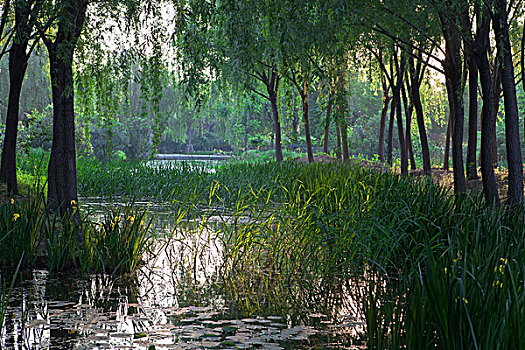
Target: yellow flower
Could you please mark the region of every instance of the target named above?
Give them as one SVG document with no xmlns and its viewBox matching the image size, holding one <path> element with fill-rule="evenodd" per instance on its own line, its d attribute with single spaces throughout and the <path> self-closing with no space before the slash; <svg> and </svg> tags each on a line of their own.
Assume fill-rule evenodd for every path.
<svg viewBox="0 0 525 350">
<path fill-rule="evenodd" d="M 493 282 L 492 286 L 495 287 L 497 287 L 502 288 L 503 284 L 502 282 L 498 280 L 498 281 Z"/>
<path fill-rule="evenodd" d="M 17 221 L 17 220 L 20 216 L 20 214 L 18 213 L 14 213 L 13 216 L 12 221 Z"/>
<path fill-rule="evenodd" d="M 456 263 L 461 259 L 461 255 L 459 249 L 457 252 L 457 255 L 455 259 L 453 259 L 454 263 Z"/>
<path fill-rule="evenodd" d="M 132 216 L 128 216 L 127 220 L 128 220 L 130 224 L 133 224 L 134 222 L 134 217 Z"/>
<path fill-rule="evenodd" d="M 457 304 L 461 299 L 465 304 L 468 304 L 468 300 L 467 299 L 463 297 L 460 299 L 460 297 L 456 297 L 455 301 L 456 301 Z"/>
<path fill-rule="evenodd" d="M 498 272 L 498 270 L 500 274 L 504 274 L 505 268 L 505 267 L 507 264 L 507 259 L 501 258 L 500 259 L 501 264 L 494 267 L 494 272 Z"/>
<path fill-rule="evenodd" d="M 10 202 L 13 206 L 14 202 L 14 199 L 12 198 L 11 197 Z"/>
<path fill-rule="evenodd" d="M 445 274 L 447 274 L 447 267 L 445 267 L 444 270 Z"/>
<path fill-rule="evenodd" d="M 74 200 L 71 200 L 71 206 L 76 206 L 77 204 L 78 203 Z"/>
</svg>

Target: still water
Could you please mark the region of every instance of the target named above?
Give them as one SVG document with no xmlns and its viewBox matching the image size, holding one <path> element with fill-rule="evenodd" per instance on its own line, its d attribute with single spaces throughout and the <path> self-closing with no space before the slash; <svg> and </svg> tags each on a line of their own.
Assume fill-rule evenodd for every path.
<svg viewBox="0 0 525 350">
<path fill-rule="evenodd" d="M 222 287 L 220 270 L 224 255 L 224 244 L 214 230 L 197 224 L 193 230 L 174 230 L 166 220 L 165 225 L 158 225 L 160 234 L 169 233 L 170 239 L 160 239 L 136 275 L 119 278 L 107 275 L 92 275 L 50 274 L 44 270 L 35 270 L 24 274 L 12 294 L 1 331 L 1 349 L 8 349 L 228 349 L 361 349 L 365 347 L 356 338 L 356 323 L 340 317 L 337 322 L 323 314 L 306 309 L 276 311 L 258 310 L 244 316 Z"/>
</svg>

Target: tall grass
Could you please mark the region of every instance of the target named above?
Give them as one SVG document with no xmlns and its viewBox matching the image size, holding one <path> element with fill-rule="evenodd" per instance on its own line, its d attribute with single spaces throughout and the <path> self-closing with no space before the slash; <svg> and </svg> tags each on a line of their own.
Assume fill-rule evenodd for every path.
<svg viewBox="0 0 525 350">
<path fill-rule="evenodd" d="M 146 210 L 133 209 L 133 205 L 123 208 L 107 208 L 102 217 L 91 216 L 81 212 L 77 213 L 78 207 L 73 207 L 73 212 L 60 216 L 47 208 L 44 193 L 40 190 L 20 199 L 13 199 L 6 203 L 0 204 L 0 267 L 8 268 L 13 267 L 13 262 L 21 261 L 23 268 L 33 267 L 46 268 L 52 271 L 62 271 L 128 273 L 136 271 L 144 254 L 151 246 L 153 235 L 152 222 L 153 216 Z"/>
<path fill-rule="evenodd" d="M 273 193 L 263 190 L 245 197 L 239 208 L 257 208 L 249 223 L 232 228 L 232 239 L 224 275 L 230 294 L 247 313 L 263 310 L 272 305 L 277 309 L 289 302 L 326 312 L 327 308 L 336 316 L 341 309 L 357 304 L 357 314 L 366 326 L 365 337 L 370 348 L 493 348 L 512 349 L 518 347 L 525 336 L 518 326 L 523 323 L 525 302 L 523 288 L 525 281 L 523 274 L 525 258 L 523 211 L 508 212 L 485 206 L 479 197 L 458 198 L 425 180 L 419 181 L 390 174 L 379 174 L 355 168 L 313 165 L 304 167 L 290 187 L 283 189 L 287 199 L 276 205 L 271 200 Z"/>
<path fill-rule="evenodd" d="M 174 167 L 153 167 L 123 162 L 101 165 L 91 160 L 79 162 L 79 190 L 85 196 L 118 196 L 170 200 L 175 209 L 182 207 L 205 218 L 220 212 L 226 224 L 220 228 L 225 247 L 225 261 L 221 271 L 227 292 L 244 314 L 277 311 L 289 305 L 316 310 L 337 317 L 342 310 L 353 310 L 356 321 L 364 323 L 364 336 L 370 349 L 403 348 L 483 348 L 516 349 L 524 343 L 525 333 L 520 331 L 525 318 L 524 273 L 525 267 L 524 210 L 507 211 L 487 206 L 479 196 L 457 197 L 426 180 L 379 173 L 348 165 L 334 164 L 299 165 L 294 163 L 244 164 L 224 165 L 212 172 L 186 165 Z"/>
</svg>

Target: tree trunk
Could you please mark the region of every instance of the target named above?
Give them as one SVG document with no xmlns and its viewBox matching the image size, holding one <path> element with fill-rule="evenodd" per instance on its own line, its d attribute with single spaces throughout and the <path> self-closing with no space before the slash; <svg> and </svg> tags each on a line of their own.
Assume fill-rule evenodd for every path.
<svg viewBox="0 0 525 350">
<path fill-rule="evenodd" d="M 449 112 L 449 116 L 447 126 L 446 138 L 445 145 L 444 153 L 443 170 L 449 171 L 450 165 L 449 166 L 450 158 L 450 150 L 451 132 L 452 126 L 451 128 L 452 120 L 452 112 Z"/>
<path fill-rule="evenodd" d="M 401 174 L 408 174 L 408 159 L 405 139 L 404 136 L 404 132 L 402 118 L 402 109 L 400 95 L 400 84 L 394 88 L 394 94 L 398 96 L 394 98 L 396 101 L 396 116 L 398 131 L 398 136 L 400 149 L 401 167 Z M 398 83 L 403 83 L 398 80 Z"/>
<path fill-rule="evenodd" d="M 490 68 L 484 44 L 476 49 L 477 57 L 477 63 L 483 95 L 483 100 L 481 124 L 481 161 L 480 161 L 482 177 L 484 195 L 486 202 L 493 204 L 499 204 L 499 198 L 495 178 L 493 163 L 493 140 L 492 135 L 494 134 L 495 124 L 493 109 L 495 108 L 492 96 L 492 90 L 493 86 L 491 79 Z M 488 31 L 487 33 L 487 41 L 488 39 Z"/>
<path fill-rule="evenodd" d="M 31 6 L 22 6 L 16 3 L 15 8 L 15 37 L 9 51 L 9 92 L 5 131 L 0 169 L 0 179 L 7 184 L 7 189 L 10 194 L 18 194 L 18 190 L 16 168 L 16 148 L 19 114 L 19 105 L 22 86 L 27 67 L 29 56 L 27 52 L 28 43 L 32 28 L 32 24 L 29 23 L 29 18 L 31 11 Z"/>
<path fill-rule="evenodd" d="M 15 40 L 10 50 L 9 61 L 9 74 L 10 82 L 7 113 L 6 118 L 5 134 L 2 151 L 2 155 L 0 173 L 1 180 L 7 184 L 8 192 L 12 194 L 18 194 L 17 178 L 16 171 L 16 147 L 18 126 L 19 114 L 19 103 L 22 86 L 27 66 L 28 57 L 25 53 L 25 45 L 18 45 Z"/>
<path fill-rule="evenodd" d="M 464 118 L 462 78 L 461 67 L 461 58 L 460 37 L 454 24 L 449 23 L 450 19 L 446 18 L 444 28 L 444 35 L 446 43 L 446 54 L 443 62 L 443 66 L 449 86 L 448 93 L 449 104 L 452 118 L 451 122 L 453 172 L 454 180 L 454 192 L 457 194 L 466 192 L 466 184 L 462 151 Z"/>
<path fill-rule="evenodd" d="M 417 70 L 414 64 L 414 60 L 409 58 L 409 70 L 411 77 L 411 86 L 409 91 L 411 100 L 415 110 L 422 151 L 423 167 L 424 174 L 429 175 L 431 174 L 430 152 L 429 149 L 428 142 L 424 120 L 424 116 L 420 93 L 420 89 L 422 73 L 421 61 L 418 61 Z"/>
<path fill-rule="evenodd" d="M 339 123 L 340 124 L 341 140 L 343 157 L 343 161 L 349 161 L 348 137 L 346 122 L 343 118 Z"/>
<path fill-rule="evenodd" d="M 378 152 L 380 161 L 383 162 L 385 161 L 384 153 L 385 149 L 384 144 L 385 140 L 385 136 L 386 120 L 388 112 L 388 106 L 391 98 L 388 94 L 388 86 L 383 73 L 382 76 L 382 83 L 383 99 L 382 97 L 383 104 L 381 114 L 380 128 L 379 139 L 379 148 Z"/>
<path fill-rule="evenodd" d="M 491 135 L 492 139 L 492 165 L 494 169 L 498 168 L 498 152 L 497 145 L 496 124 L 498 112 L 499 111 L 500 99 L 502 88 L 502 81 L 501 66 L 498 61 L 495 65 L 493 74 L 492 83 L 492 92 L 493 106 L 491 119 L 494 124 L 493 130 Z"/>
<path fill-rule="evenodd" d="M 413 150 L 411 135 L 412 116 L 414 107 L 412 102 L 407 96 L 407 90 L 409 95 L 411 87 L 407 77 L 406 84 L 402 84 L 402 95 L 406 121 L 406 126 L 405 137 L 408 156 L 412 170 L 416 170 L 417 168 Z"/>
<path fill-rule="evenodd" d="M 325 124 L 324 137 L 323 152 L 327 154 L 328 154 L 329 134 L 330 123 L 332 108 L 332 104 L 334 97 L 334 92 L 330 90 L 329 94 L 328 103 L 327 107 Z"/>
<path fill-rule="evenodd" d="M 336 153 L 337 157 L 337 159 L 341 160 L 342 159 L 341 142 L 341 135 L 339 121 L 338 123 L 337 118 L 335 122 L 336 126 L 337 145 Z"/>
<path fill-rule="evenodd" d="M 484 196 L 487 203 L 495 204 L 499 204 L 499 199 L 492 162 L 493 158 L 493 142 L 495 142 L 492 136 L 495 135 L 495 121 L 496 115 L 493 111 L 495 107 L 493 96 L 493 85 L 487 53 L 489 46 L 489 37 L 491 17 L 487 8 L 482 13 L 482 19 L 478 21 L 475 39 L 472 48 L 472 56 L 475 60 L 479 76 L 483 99 L 483 104 L 481 114 L 481 138 L 480 161 Z"/>
<path fill-rule="evenodd" d="M 308 111 L 308 82 L 304 82 L 303 88 L 300 94 L 302 101 L 302 107 L 303 119 L 305 130 L 305 134 L 307 150 L 309 163 L 315 162 L 314 161 L 313 151 L 312 147 L 310 131 Z"/>
<path fill-rule="evenodd" d="M 478 122 L 477 113 L 478 105 L 477 100 L 478 96 L 477 92 L 478 86 L 478 71 L 476 62 L 474 56 L 474 51 L 470 50 L 469 53 L 469 116 L 468 135 L 467 158 L 467 163 L 466 170 L 468 179 L 473 180 L 478 178 L 477 169 L 477 163 L 476 159 L 477 153 L 477 140 Z"/>
<path fill-rule="evenodd" d="M 508 203 L 511 207 L 519 205 L 523 202 L 523 167 L 521 153 L 519 130 L 519 116 L 514 77 L 514 71 L 512 57 L 512 53 L 509 36 L 509 29 L 507 15 L 507 2 L 504 0 L 496 0 L 495 18 L 493 23 L 498 51 L 498 58 L 500 61 L 505 109 L 505 130 L 508 168 L 509 172 L 508 199 Z"/>
<path fill-rule="evenodd" d="M 270 99 L 273 118 L 274 129 L 275 139 L 275 156 L 277 162 L 282 162 L 283 160 L 282 147 L 281 128 L 278 110 L 277 101 L 277 93 L 273 94 L 275 95 L 270 95 L 271 99 Z"/>
<path fill-rule="evenodd" d="M 49 56 L 53 106 L 53 136 L 50 159 L 48 169 L 48 200 L 50 208 L 59 210 L 61 215 L 65 215 L 73 209 L 77 202 L 76 149 L 75 151 L 74 95 L 73 72 L 72 66 L 74 50 L 83 26 L 88 2 L 84 0 L 70 0 L 68 6 L 64 6 L 59 20 L 55 42 L 50 42 L 47 38 L 45 42 Z"/>
<path fill-rule="evenodd" d="M 388 128 L 387 133 L 387 162 L 391 167 L 393 164 L 393 132 L 394 124 L 395 112 L 397 103 L 395 94 L 393 95 L 391 104 L 390 108 L 390 112 Z"/>
</svg>

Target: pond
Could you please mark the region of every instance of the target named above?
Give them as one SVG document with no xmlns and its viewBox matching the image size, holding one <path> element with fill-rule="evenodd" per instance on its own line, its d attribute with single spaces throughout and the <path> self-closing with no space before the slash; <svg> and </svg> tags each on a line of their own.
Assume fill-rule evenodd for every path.
<svg viewBox="0 0 525 350">
<path fill-rule="evenodd" d="M 328 310 L 325 314 L 297 306 L 280 310 L 262 307 L 247 314 L 238 306 L 222 283 L 221 275 L 225 246 L 218 233 L 220 224 L 213 220 L 204 227 L 200 222 L 189 222 L 176 228 L 167 220 L 158 219 L 157 224 L 157 243 L 136 275 L 118 278 L 108 275 L 80 275 L 51 274 L 44 270 L 35 270 L 24 274 L 12 294 L 2 329 L 1 348 L 14 349 L 244 349 L 365 349 L 357 334 L 362 327 L 353 316 L 329 317 L 333 310 Z M 92 201 L 90 205 L 95 216 L 98 206 L 105 205 Z M 162 205 L 156 210 L 163 212 Z"/>
</svg>

